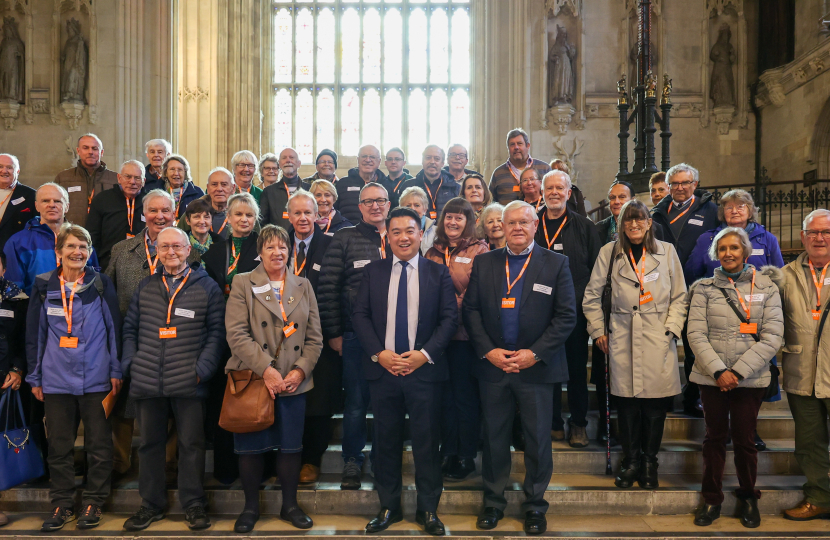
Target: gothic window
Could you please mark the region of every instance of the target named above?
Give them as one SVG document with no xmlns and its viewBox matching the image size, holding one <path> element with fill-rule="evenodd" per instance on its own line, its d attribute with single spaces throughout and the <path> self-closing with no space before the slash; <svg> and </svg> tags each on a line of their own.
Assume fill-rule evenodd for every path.
<svg viewBox="0 0 830 540">
<path fill-rule="evenodd" d="M 275 149 L 294 146 L 304 163 L 311 163 L 320 149 L 331 148 L 345 156 L 356 156 L 361 145 L 372 144 L 384 151 L 394 146 L 401 146 L 408 155 L 419 156 L 426 144 L 435 143 L 445 148 L 454 142 L 469 146 L 471 126 L 470 111 L 470 0 L 298 0 L 273 3 L 274 43 L 273 85 Z"/>
</svg>

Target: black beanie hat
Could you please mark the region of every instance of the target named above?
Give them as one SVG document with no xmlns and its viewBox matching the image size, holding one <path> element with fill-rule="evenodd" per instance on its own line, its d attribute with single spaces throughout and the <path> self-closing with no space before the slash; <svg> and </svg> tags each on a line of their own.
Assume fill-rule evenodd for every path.
<svg viewBox="0 0 830 540">
<path fill-rule="evenodd" d="M 337 162 L 338 158 L 337 154 L 333 151 L 328 149 L 324 149 L 317 155 L 315 162 L 315 166 L 319 161 L 321 157 L 326 155 L 332 158 L 336 170 L 337 166 Z"/>
</svg>

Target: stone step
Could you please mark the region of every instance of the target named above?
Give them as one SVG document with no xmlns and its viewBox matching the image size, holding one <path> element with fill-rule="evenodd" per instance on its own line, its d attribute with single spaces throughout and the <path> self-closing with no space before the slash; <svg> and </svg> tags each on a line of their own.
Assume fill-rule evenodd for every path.
<svg viewBox="0 0 830 540">
<path fill-rule="evenodd" d="M 691 514 L 700 503 L 700 475 L 660 475 L 660 488 L 652 491 L 635 488 L 624 490 L 615 488 L 612 477 L 601 475 L 576 474 L 560 474 L 553 477 L 544 498 L 551 504 L 548 513 L 552 515 L 644 515 L 651 514 L 668 515 Z M 380 507 L 371 476 L 366 473 L 361 490 L 345 491 L 339 489 L 340 476 L 336 474 L 324 474 L 316 485 L 301 486 L 298 493 L 298 502 L 311 515 L 356 515 L 369 516 L 378 512 Z M 797 504 L 803 497 L 801 487 L 805 478 L 793 475 L 762 476 L 758 477 L 756 487 L 763 492 L 758 506 L 763 514 L 777 514 Z M 476 475 L 463 482 L 445 485 L 438 511 L 441 515 L 461 514 L 476 515 L 484 503 L 480 476 Z M 0 511 L 19 512 L 49 512 L 51 507 L 47 485 L 34 485 L 6 491 L 0 501 Z M 242 511 L 244 494 L 238 481 L 228 488 L 209 483 L 206 487 L 210 513 L 233 515 Z M 141 499 L 134 481 L 116 488 L 104 508 L 105 512 L 132 513 L 140 506 Z M 260 495 L 261 513 L 278 514 L 281 504 L 281 492 L 273 479 L 269 479 Z M 520 515 L 520 504 L 524 497 L 521 488 L 522 474 L 513 474 L 506 490 L 507 514 L 513 516 Z M 415 512 L 416 494 L 413 475 L 404 475 L 402 496 L 403 510 L 409 515 Z M 736 501 L 733 492 L 738 483 L 732 474 L 724 478 L 725 499 L 722 514 L 732 515 Z M 182 513 L 175 488 L 167 491 L 171 514 Z M 80 489 L 77 498 L 80 506 Z"/>
</svg>

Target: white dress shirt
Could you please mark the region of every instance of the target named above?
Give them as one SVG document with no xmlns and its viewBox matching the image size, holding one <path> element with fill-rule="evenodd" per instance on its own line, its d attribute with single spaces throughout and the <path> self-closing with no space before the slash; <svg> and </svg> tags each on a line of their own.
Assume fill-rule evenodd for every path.
<svg viewBox="0 0 830 540">
<path fill-rule="evenodd" d="M 416 338 L 419 314 L 419 272 L 418 268 L 420 256 L 416 253 L 407 263 L 407 314 L 409 350 L 413 350 Z M 392 259 L 392 268 L 388 293 L 385 344 L 386 350 L 395 351 L 395 328 L 398 292 L 402 269 L 401 260 L 393 254 Z M 432 360 L 427 352 L 422 349 L 421 351 L 432 364 Z"/>
</svg>

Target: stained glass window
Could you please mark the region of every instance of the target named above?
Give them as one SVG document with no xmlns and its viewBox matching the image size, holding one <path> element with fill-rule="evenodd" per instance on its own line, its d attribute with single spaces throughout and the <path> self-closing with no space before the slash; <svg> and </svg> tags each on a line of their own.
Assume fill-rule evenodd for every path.
<svg viewBox="0 0 830 540">
<path fill-rule="evenodd" d="M 471 134 L 471 75 L 470 0 L 275 0 L 273 15 L 274 70 L 273 77 L 273 139 L 276 153 L 286 146 L 295 147 L 304 163 L 310 163 L 323 147 L 333 149 L 343 156 L 356 156 L 361 145 L 378 145 L 383 156 L 388 148 L 399 146 L 412 156 L 415 163 L 427 144 L 434 143 L 443 147 L 456 142 L 469 145 Z"/>
</svg>

